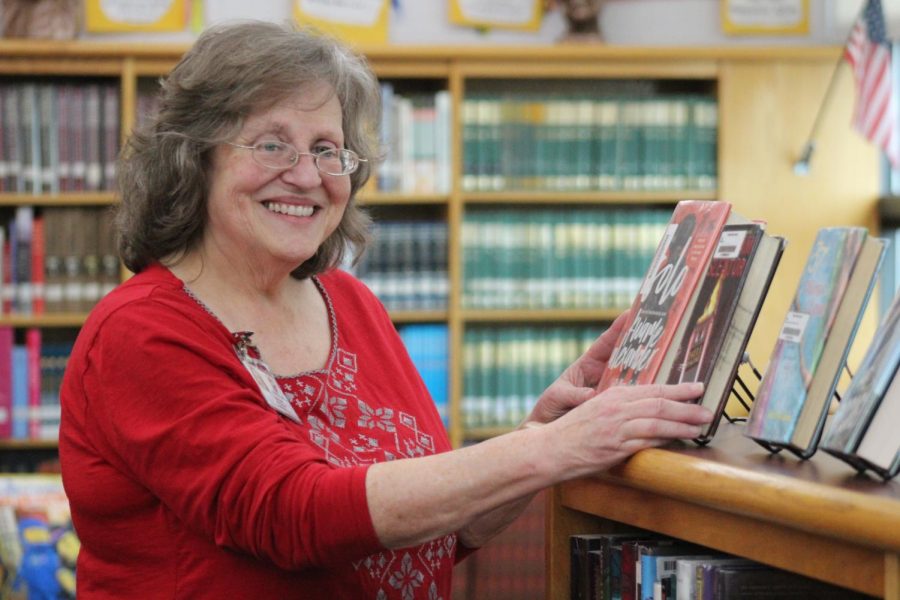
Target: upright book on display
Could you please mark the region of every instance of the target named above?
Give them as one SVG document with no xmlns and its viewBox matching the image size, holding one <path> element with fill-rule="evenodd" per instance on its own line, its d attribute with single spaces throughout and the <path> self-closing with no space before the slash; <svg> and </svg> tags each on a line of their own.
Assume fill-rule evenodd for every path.
<svg viewBox="0 0 900 600">
<path fill-rule="evenodd" d="M 688 334 L 684 336 L 668 372 L 667 383 L 702 381 L 706 385 L 699 403 L 714 412 L 714 419 L 704 427 L 697 441 L 703 443 L 711 440 L 725 411 L 747 344 L 785 247 L 785 240 L 768 235 L 761 223 L 726 225 L 699 290 L 692 311 L 686 318 Z"/>
<path fill-rule="evenodd" d="M 600 390 L 619 384 L 647 384 L 655 381 L 666 354 L 673 340 L 711 258 L 717 241 L 729 217 L 730 205 L 723 202 L 701 201 L 680 201 L 676 207 L 630 311 L 628 319 L 616 343 L 609 362 L 598 386 Z"/>
<path fill-rule="evenodd" d="M 900 378 L 897 374 L 900 363 L 900 294 L 894 298 L 887 314 L 880 325 L 849 387 L 843 396 L 839 408 L 827 427 L 822 444 L 824 450 L 861 470 L 872 469 L 884 476 L 892 476 L 889 465 L 873 465 L 858 455 L 859 447 L 871 426 L 876 433 L 882 425 L 874 420 L 881 404 L 885 401 L 887 411 L 890 404 L 895 402 L 893 395 L 900 395 Z M 894 434 L 892 443 L 885 441 L 896 456 L 900 438 Z M 896 431 L 896 418 L 890 430 Z"/>
<path fill-rule="evenodd" d="M 871 294 L 884 249 L 884 241 L 868 236 L 867 229 L 856 227 L 822 228 L 818 233 L 755 399 L 745 434 L 770 449 L 785 448 L 806 459 L 814 453 L 823 430 L 829 406 L 864 309 Z"/>
</svg>

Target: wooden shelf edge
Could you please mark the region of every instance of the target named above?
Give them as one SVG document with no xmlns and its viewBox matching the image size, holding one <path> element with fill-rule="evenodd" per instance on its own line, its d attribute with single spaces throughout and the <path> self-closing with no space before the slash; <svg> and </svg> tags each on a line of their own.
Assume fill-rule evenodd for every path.
<svg viewBox="0 0 900 600">
<path fill-rule="evenodd" d="M 672 205 L 683 199 L 716 200 L 718 196 L 717 190 L 704 190 L 648 191 L 583 192 L 543 190 L 536 191 L 463 192 L 463 204 L 502 204 L 506 203 L 565 204 L 610 204 L 645 205 L 649 203 Z"/>
<path fill-rule="evenodd" d="M 113 205 L 117 200 L 117 195 L 113 192 L 101 192 L 71 192 L 56 194 L 24 194 L 0 193 L 0 206 L 73 206 L 96 205 Z"/>
<path fill-rule="evenodd" d="M 51 440 L 14 439 L 0 439 L 0 450 L 9 451 L 51 450 L 58 450 L 58 440 L 55 439 Z"/>
<path fill-rule="evenodd" d="M 611 323 L 626 308 L 618 309 L 601 308 L 599 309 L 462 309 L 461 316 L 463 321 L 472 323 L 511 322 L 523 322 L 546 323 L 560 322 L 583 323 Z"/>
<path fill-rule="evenodd" d="M 12 314 L 0 315 L 0 326 L 23 327 L 80 327 L 84 322 L 87 317 L 87 313 L 48 313 L 40 315 L 20 315 Z"/>
<path fill-rule="evenodd" d="M 900 513 L 897 501 L 877 495 L 867 494 L 767 472 L 758 472 L 663 449 L 647 449 L 597 478 L 602 481 L 700 505 L 716 507 L 726 512 L 789 526 L 798 530 L 821 535 L 826 535 L 852 543 L 900 552 Z M 582 481 L 563 485 L 564 493 L 575 498 L 591 499 L 594 495 L 589 484 Z"/>
</svg>

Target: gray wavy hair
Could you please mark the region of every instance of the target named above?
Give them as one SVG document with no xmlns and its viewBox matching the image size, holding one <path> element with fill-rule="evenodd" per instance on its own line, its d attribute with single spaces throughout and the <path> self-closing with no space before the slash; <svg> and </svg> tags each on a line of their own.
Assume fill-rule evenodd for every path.
<svg viewBox="0 0 900 600">
<path fill-rule="evenodd" d="M 204 231 L 212 149 L 238 134 L 247 116 L 267 109 L 312 84 L 329 83 L 340 102 L 346 147 L 367 158 L 350 177 L 351 189 L 350 199 L 340 224 L 313 256 L 292 272 L 293 277 L 305 278 L 341 264 L 349 248 L 358 256 L 368 241 L 369 216 L 356 205 L 355 196 L 369 178 L 372 167 L 380 155 L 377 132 L 381 110 L 379 83 L 364 59 L 331 38 L 288 24 L 283 25 L 258 21 L 243 21 L 214 26 L 204 31 L 161 84 L 158 113 L 130 136 L 119 160 L 118 184 L 122 200 L 117 210 L 118 248 L 124 264 L 135 273 L 166 257 L 180 257 L 198 242 Z"/>
</svg>

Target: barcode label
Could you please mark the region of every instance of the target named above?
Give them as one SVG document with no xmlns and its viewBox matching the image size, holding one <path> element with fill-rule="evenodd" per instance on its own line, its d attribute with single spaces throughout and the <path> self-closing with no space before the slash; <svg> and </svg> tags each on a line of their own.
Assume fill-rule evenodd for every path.
<svg viewBox="0 0 900 600">
<path fill-rule="evenodd" d="M 724 231 L 721 235 L 714 253 L 714 258 L 727 259 L 736 258 L 739 254 L 740 250 L 743 245 L 747 232 L 743 231 Z"/>
<path fill-rule="evenodd" d="M 779 335 L 779 339 L 788 342 L 799 343 L 803 335 L 809 319 L 809 315 L 807 314 L 792 311 L 787 314 Z"/>
</svg>

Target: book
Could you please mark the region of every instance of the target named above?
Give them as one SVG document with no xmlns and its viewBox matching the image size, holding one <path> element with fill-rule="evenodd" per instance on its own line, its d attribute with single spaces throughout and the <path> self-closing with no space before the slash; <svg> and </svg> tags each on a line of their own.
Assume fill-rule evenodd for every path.
<svg viewBox="0 0 900 600">
<path fill-rule="evenodd" d="M 0 440 L 12 437 L 13 385 L 12 381 L 13 367 L 12 351 L 14 343 L 14 335 L 13 328 L 9 326 L 0 326 Z"/>
<path fill-rule="evenodd" d="M 900 470 L 900 444 L 896 431 L 896 425 L 900 420 L 900 378 L 895 374 L 894 378 L 873 416 L 872 421 L 863 435 L 856 453 L 859 458 L 863 460 L 866 465 L 884 478 L 895 477 Z"/>
<path fill-rule="evenodd" d="M 896 376 L 900 358 L 900 294 L 894 300 L 885 317 L 879 325 L 860 365 L 825 433 L 822 444 L 823 450 L 859 468 L 867 467 L 856 456 L 856 451 L 879 406 Z"/>
<path fill-rule="evenodd" d="M 818 233 L 752 407 L 745 435 L 762 443 L 789 449 L 805 459 L 814 453 L 823 430 L 828 408 L 865 306 L 873 288 L 876 273 L 883 255 L 884 241 L 868 236 L 867 229 L 856 227 L 822 228 Z"/>
<path fill-rule="evenodd" d="M 715 419 L 705 426 L 698 441 L 706 441 L 712 437 L 723 414 L 747 343 L 784 249 L 784 240 L 767 235 L 761 223 L 729 225 L 725 227 L 698 293 L 693 310 L 686 320 L 688 335 L 684 336 L 665 381 L 671 383 L 702 381 L 705 385 L 704 393 L 699 402 L 714 413 Z"/>
<path fill-rule="evenodd" d="M 676 560 L 681 557 L 694 557 L 708 553 L 710 551 L 692 544 L 680 542 L 672 542 L 674 543 L 652 546 L 641 552 L 640 564 L 641 580 L 640 600 L 654 600 L 655 586 L 676 573 Z"/>
<path fill-rule="evenodd" d="M 588 563 L 588 555 L 590 551 L 597 550 L 600 546 L 605 534 L 576 534 L 570 536 L 570 600 L 590 600 L 589 592 Z"/>
<path fill-rule="evenodd" d="M 733 311 L 728 319 L 725 334 L 721 345 L 717 350 L 712 369 L 706 379 L 704 393 L 699 402 L 714 413 L 713 421 L 704 426 L 696 441 L 703 443 L 711 439 L 715 433 L 727 407 L 730 395 L 749 340 L 785 248 L 785 239 L 763 233 Z"/>
<path fill-rule="evenodd" d="M 593 542 L 593 548 L 587 552 L 587 568 L 586 572 L 587 580 L 586 598 L 593 600 L 610 600 L 620 593 L 617 586 L 615 594 L 613 590 L 613 580 L 617 581 L 621 574 L 621 562 L 617 564 L 619 571 L 618 575 L 613 576 L 613 546 L 618 543 L 620 549 L 622 542 L 627 540 L 646 539 L 646 535 L 638 532 L 628 532 L 624 533 L 616 533 L 602 534 Z"/>
<path fill-rule="evenodd" d="M 673 342 L 686 326 L 683 316 L 689 309 L 698 285 L 705 272 L 719 236 L 729 217 L 730 205 L 723 202 L 701 201 L 682 201 L 677 204 L 638 294 L 633 301 L 629 317 L 616 343 L 609 362 L 598 385 L 598 390 L 621 384 L 643 384 L 655 382 L 663 360 Z"/>
<path fill-rule="evenodd" d="M 743 564 L 719 565 L 714 568 L 712 584 L 713 590 L 712 600 L 775 600 L 808 598 L 818 600 L 845 600 L 869 598 L 868 596 L 793 573 L 757 563 Z"/>
</svg>

